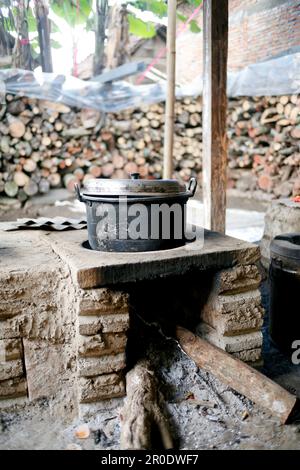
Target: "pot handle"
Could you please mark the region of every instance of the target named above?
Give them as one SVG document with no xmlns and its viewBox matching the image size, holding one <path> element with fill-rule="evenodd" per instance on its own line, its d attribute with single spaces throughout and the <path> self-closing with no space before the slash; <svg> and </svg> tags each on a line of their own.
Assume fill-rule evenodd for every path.
<svg viewBox="0 0 300 470">
<path fill-rule="evenodd" d="M 84 202 L 84 200 L 80 192 L 79 186 L 80 185 L 76 184 L 75 183 L 74 188 L 77 198 L 80 202 Z"/>
<path fill-rule="evenodd" d="M 192 177 L 189 182 L 188 189 L 189 194 L 190 192 L 190 197 L 193 197 L 195 193 L 197 186 L 197 179 L 194 177 Z"/>
</svg>

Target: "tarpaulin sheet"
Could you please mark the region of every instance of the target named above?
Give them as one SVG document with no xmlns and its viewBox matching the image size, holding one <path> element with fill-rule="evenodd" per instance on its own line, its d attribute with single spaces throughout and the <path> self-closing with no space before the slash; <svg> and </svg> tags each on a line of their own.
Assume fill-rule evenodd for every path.
<svg viewBox="0 0 300 470">
<path fill-rule="evenodd" d="M 147 104 L 164 101 L 166 96 L 166 83 L 139 85 L 134 85 L 124 80 L 115 81 L 104 83 L 98 80 L 83 81 L 75 77 L 16 69 L 1 69 L 0 74 L 0 102 L 5 102 L 5 93 L 9 93 L 23 96 L 63 103 L 72 107 L 85 108 L 93 108 L 105 112 L 116 112 L 131 108 L 135 108 Z M 251 65 L 238 72 L 229 72 L 227 88 L 229 97 L 295 94 L 300 93 L 300 53 L 295 53 L 252 65 Z M 188 85 L 176 87 L 176 97 L 198 96 L 202 94 L 202 77 L 198 76 L 193 82 Z"/>
<path fill-rule="evenodd" d="M 2 92 L 2 103 L 5 93 L 8 93 L 62 103 L 72 107 L 85 108 L 92 108 L 106 112 L 114 112 L 134 107 L 138 107 L 140 105 L 164 100 L 165 96 L 164 87 L 158 84 L 134 86 L 125 81 L 117 81 L 106 83 L 102 83 L 95 80 L 84 81 L 72 76 L 59 75 L 52 73 L 33 72 L 19 69 L 4 69 L 0 71 L 0 92 Z"/>
</svg>

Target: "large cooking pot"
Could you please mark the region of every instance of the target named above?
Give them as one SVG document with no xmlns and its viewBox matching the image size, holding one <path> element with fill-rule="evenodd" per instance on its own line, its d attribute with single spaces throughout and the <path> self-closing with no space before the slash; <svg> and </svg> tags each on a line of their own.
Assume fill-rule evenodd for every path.
<svg viewBox="0 0 300 470">
<path fill-rule="evenodd" d="M 295 344 L 300 340 L 300 321 L 299 302 L 300 280 L 300 233 L 290 233 L 286 234 L 277 235 L 272 241 L 270 246 L 271 262 L 269 273 L 270 289 L 270 336 L 279 349 L 286 353 L 291 357 L 296 348 Z"/>
<path fill-rule="evenodd" d="M 78 199 L 86 204 L 87 220 L 89 244 L 92 249 L 102 251 L 130 252 L 149 251 L 174 248 L 185 244 L 186 216 L 186 201 L 195 194 L 197 183 L 195 178 L 191 179 L 187 188 L 181 185 L 175 180 L 141 180 L 138 173 L 134 173 L 129 180 L 104 179 L 100 178 L 88 180 L 81 193 L 79 187 L 75 187 Z"/>
</svg>

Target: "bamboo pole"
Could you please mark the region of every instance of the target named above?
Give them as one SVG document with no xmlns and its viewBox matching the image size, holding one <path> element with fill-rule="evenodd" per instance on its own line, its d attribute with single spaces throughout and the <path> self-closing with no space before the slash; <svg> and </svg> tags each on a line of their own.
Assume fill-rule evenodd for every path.
<svg viewBox="0 0 300 470">
<path fill-rule="evenodd" d="M 176 45 L 176 8 L 177 0 L 168 0 L 168 16 L 167 39 L 167 93 L 166 102 L 165 121 L 164 144 L 164 154 L 163 177 L 166 178 L 171 178 L 173 171 L 173 161 L 172 163 L 173 155 L 174 121 L 175 82 Z"/>
</svg>

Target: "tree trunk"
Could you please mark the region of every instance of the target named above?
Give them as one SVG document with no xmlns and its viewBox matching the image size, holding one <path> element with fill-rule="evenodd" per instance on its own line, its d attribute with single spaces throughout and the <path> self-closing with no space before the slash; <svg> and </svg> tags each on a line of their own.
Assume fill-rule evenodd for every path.
<svg viewBox="0 0 300 470">
<path fill-rule="evenodd" d="M 105 31 L 108 8 L 108 0 L 96 0 L 96 19 L 95 42 L 94 66 L 93 70 L 94 76 L 101 74 L 104 67 L 104 53 Z"/>
<path fill-rule="evenodd" d="M 35 11 L 37 22 L 38 35 L 39 39 L 40 52 L 42 71 L 50 73 L 53 72 L 52 57 L 51 53 L 50 36 L 50 25 L 49 21 L 48 16 L 49 11 L 48 6 L 45 0 L 35 0 Z"/>
<path fill-rule="evenodd" d="M 112 69 L 121 65 L 125 63 L 128 56 L 127 48 L 129 37 L 128 29 L 127 10 L 125 5 L 114 5 L 111 10 L 108 31 L 108 40 L 106 50 L 106 58 L 107 60 L 106 65 L 108 69 Z"/>
<path fill-rule="evenodd" d="M 15 43 L 15 39 L 13 37 L 5 28 L 5 22 L 4 18 L 1 13 L 0 16 L 0 55 L 2 59 L 5 57 L 11 57 Z M 11 63 L 8 65 L 0 65 L 3 66 L 7 66 L 11 65 Z"/>
<path fill-rule="evenodd" d="M 13 54 L 13 66 L 17 68 L 28 70 L 32 70 L 33 62 L 32 58 L 28 32 L 27 9 L 25 5 L 25 0 L 19 0 L 17 10 L 17 16 L 16 20 L 17 26 L 17 38 L 14 49 Z"/>
</svg>

